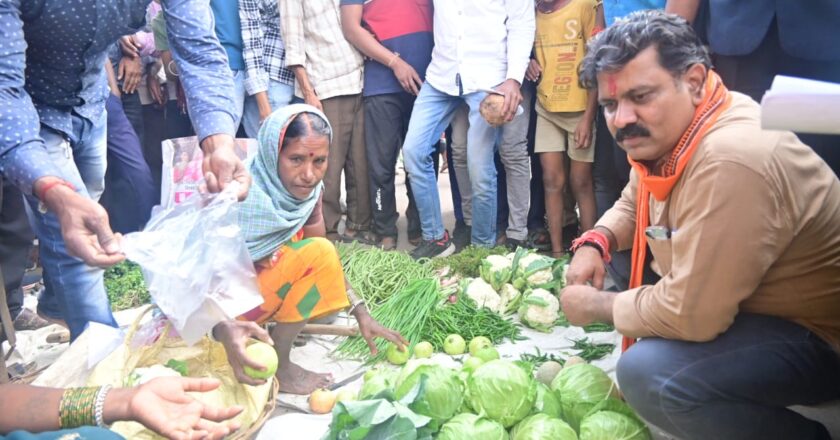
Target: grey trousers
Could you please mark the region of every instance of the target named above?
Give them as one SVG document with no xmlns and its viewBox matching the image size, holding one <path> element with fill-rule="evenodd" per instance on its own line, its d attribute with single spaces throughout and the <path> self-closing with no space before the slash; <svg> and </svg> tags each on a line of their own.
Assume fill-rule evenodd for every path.
<svg viewBox="0 0 840 440">
<path fill-rule="evenodd" d="M 530 158 L 527 149 L 527 135 L 530 118 L 530 111 L 525 111 L 499 129 L 498 150 L 506 175 L 506 188 L 509 212 L 506 238 L 525 240 L 528 232 L 527 223 L 530 201 L 530 181 L 531 177 Z M 467 152 L 468 107 L 465 105 L 457 110 L 451 122 L 452 130 L 452 160 L 461 196 L 463 217 L 466 224 L 471 226 L 471 193 L 469 175 L 467 164 Z M 524 87 L 521 90 L 523 95 L 522 108 L 530 108 L 533 88 Z"/>
<path fill-rule="evenodd" d="M 371 210 L 368 169 L 365 146 L 364 123 L 364 112 L 361 94 L 329 98 L 321 101 L 324 112 L 333 128 L 333 135 L 328 162 L 328 168 L 324 179 L 325 189 L 323 197 L 323 214 L 327 233 L 335 233 L 341 218 L 340 196 L 341 192 L 341 173 L 345 172 L 345 184 L 347 208 L 346 228 L 364 232 L 370 228 Z"/>
</svg>

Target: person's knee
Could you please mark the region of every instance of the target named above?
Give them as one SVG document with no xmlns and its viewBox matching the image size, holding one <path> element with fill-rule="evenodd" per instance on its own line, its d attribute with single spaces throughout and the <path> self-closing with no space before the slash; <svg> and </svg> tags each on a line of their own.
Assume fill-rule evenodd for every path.
<svg viewBox="0 0 840 440">
<path fill-rule="evenodd" d="M 686 417 L 690 419 L 694 411 L 708 403 L 708 398 L 696 387 L 696 383 L 681 365 L 675 365 L 675 359 L 681 358 L 678 352 L 678 342 L 655 338 L 637 342 L 619 358 L 616 374 L 621 391 L 627 401 L 643 418 L 659 426 L 664 427 Z"/>
<path fill-rule="evenodd" d="M 555 193 L 563 191 L 566 183 L 566 178 L 565 174 L 561 171 L 548 171 L 544 169 L 542 178 L 545 192 Z"/>
<path fill-rule="evenodd" d="M 591 173 L 571 173 L 570 177 L 569 179 L 572 191 L 576 194 L 586 194 L 593 193 L 594 191 L 592 175 Z"/>
</svg>

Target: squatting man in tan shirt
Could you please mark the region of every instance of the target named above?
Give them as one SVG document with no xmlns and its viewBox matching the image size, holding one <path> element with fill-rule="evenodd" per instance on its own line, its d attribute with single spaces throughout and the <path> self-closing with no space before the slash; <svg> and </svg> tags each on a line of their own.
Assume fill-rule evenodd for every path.
<svg viewBox="0 0 840 440">
<path fill-rule="evenodd" d="M 826 164 L 790 132 L 761 130 L 759 105 L 746 96 L 728 90 L 713 70 L 706 50 L 685 20 L 659 11 L 639 12 L 607 29 L 592 41 L 580 68 L 582 85 L 597 89 L 608 128 L 632 161 L 630 181 L 617 203 L 573 247 L 576 251 L 567 274 L 568 287 L 561 292 L 562 308 L 571 323 L 611 322 L 627 338 L 641 338 L 621 356 L 617 369 L 618 383 L 629 404 L 648 421 L 679 439 L 830 439 L 826 427 L 786 408 L 796 404 L 815 404 L 840 398 L 840 183 Z M 610 250 L 633 248 L 633 271 L 629 290 L 617 293 L 601 291 Z M 649 268 L 662 277 L 654 285 L 642 285 L 642 273 Z"/>
</svg>

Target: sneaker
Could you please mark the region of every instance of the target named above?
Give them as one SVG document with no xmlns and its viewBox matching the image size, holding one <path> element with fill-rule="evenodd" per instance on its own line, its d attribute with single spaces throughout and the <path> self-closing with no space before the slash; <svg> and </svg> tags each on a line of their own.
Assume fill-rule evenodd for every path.
<svg viewBox="0 0 840 440">
<path fill-rule="evenodd" d="M 506 238 L 504 245 L 506 248 L 512 251 L 516 251 L 516 249 L 520 247 L 524 248 L 528 248 L 526 241 L 509 238 Z"/>
<path fill-rule="evenodd" d="M 470 245 L 471 241 L 471 226 L 469 226 L 464 223 L 458 222 L 453 232 L 452 241 L 455 247 L 456 252 L 460 252 L 464 248 Z"/>
<path fill-rule="evenodd" d="M 411 252 L 411 257 L 415 259 L 443 257 L 451 255 L 456 251 L 449 234 L 446 230 L 442 239 L 430 241 L 423 240 L 420 245 Z"/>
</svg>

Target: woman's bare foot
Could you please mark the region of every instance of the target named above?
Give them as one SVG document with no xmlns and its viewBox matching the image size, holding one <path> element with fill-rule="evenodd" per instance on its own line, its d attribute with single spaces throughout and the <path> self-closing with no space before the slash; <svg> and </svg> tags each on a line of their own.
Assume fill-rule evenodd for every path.
<svg viewBox="0 0 840 440">
<path fill-rule="evenodd" d="M 328 373 L 324 374 L 316 373 L 305 369 L 294 363 L 289 362 L 279 368 L 276 374 L 279 384 L 279 390 L 284 393 L 302 395 L 307 395 L 316 390 L 331 385 L 333 381 L 332 375 Z"/>
</svg>

